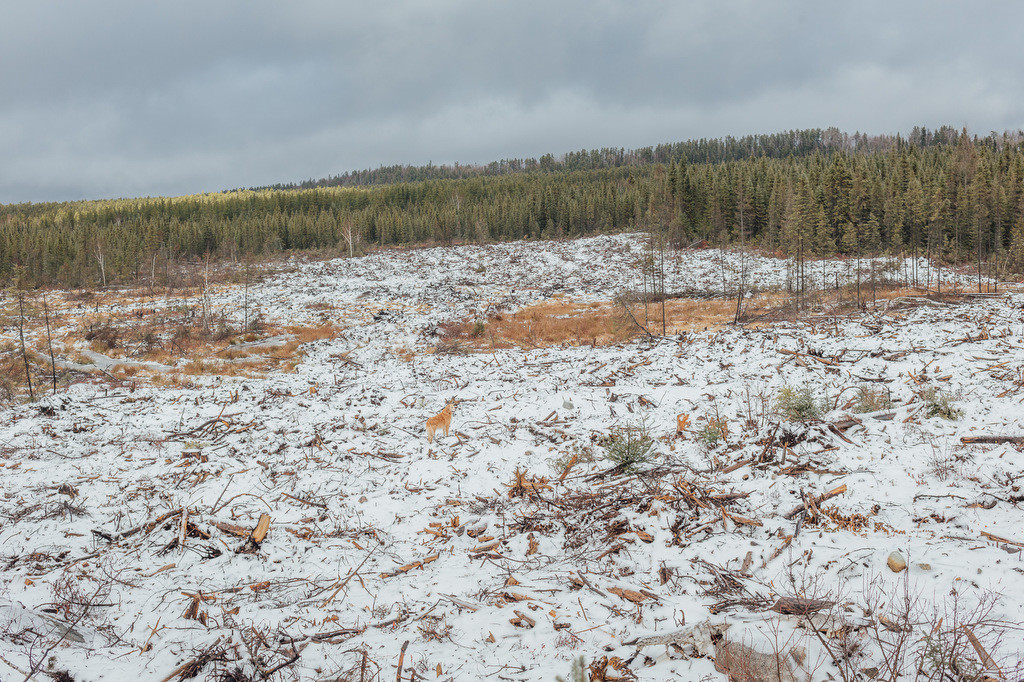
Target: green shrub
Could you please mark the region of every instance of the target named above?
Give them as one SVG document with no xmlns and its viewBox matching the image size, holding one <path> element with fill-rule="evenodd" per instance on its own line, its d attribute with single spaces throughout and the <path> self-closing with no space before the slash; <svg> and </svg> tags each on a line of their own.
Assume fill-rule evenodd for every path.
<svg viewBox="0 0 1024 682">
<path fill-rule="evenodd" d="M 866 385 L 858 386 L 858 390 L 853 408 L 854 413 L 866 413 L 892 409 L 893 404 L 888 390 L 884 390 Z"/>
<path fill-rule="evenodd" d="M 728 427 L 726 422 L 721 419 L 710 419 L 706 425 L 697 433 L 697 439 L 708 451 L 713 450 L 719 446 L 728 436 Z"/>
<path fill-rule="evenodd" d="M 608 459 L 617 464 L 621 471 L 628 473 L 635 471 L 641 466 L 652 460 L 654 453 L 654 441 L 650 436 L 646 426 L 642 423 L 638 425 L 628 425 L 614 429 L 603 445 Z"/>
<path fill-rule="evenodd" d="M 785 385 L 778 393 L 775 406 L 776 412 L 789 421 L 802 421 L 820 418 L 824 411 L 824 405 L 815 400 L 813 390 L 808 386 L 797 388 Z"/>
<path fill-rule="evenodd" d="M 960 418 L 964 413 L 956 407 L 956 401 L 954 397 L 935 387 L 928 387 L 920 394 L 925 403 L 925 411 L 927 418 L 940 417 L 952 421 Z"/>
<path fill-rule="evenodd" d="M 588 680 L 587 669 L 584 658 L 581 654 L 577 659 L 573 661 L 572 667 L 568 677 L 556 676 L 556 682 L 587 682 Z"/>
</svg>

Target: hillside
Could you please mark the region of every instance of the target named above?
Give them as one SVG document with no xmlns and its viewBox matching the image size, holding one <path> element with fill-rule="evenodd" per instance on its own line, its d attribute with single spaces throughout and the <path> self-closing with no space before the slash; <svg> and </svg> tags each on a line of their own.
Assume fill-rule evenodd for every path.
<svg viewBox="0 0 1024 682">
<path fill-rule="evenodd" d="M 474 169 L 385 169 L 320 183 L 330 187 L 247 190 L 169 198 L 147 198 L 53 204 L 19 204 L 0 207 L 0 278 L 30 286 L 52 283 L 80 287 L 149 283 L 151 287 L 178 285 L 183 265 L 201 259 L 233 263 L 259 261 L 299 252 L 354 255 L 380 247 L 568 238 L 633 230 L 654 231 L 678 247 L 703 240 L 719 245 L 743 243 L 803 260 L 838 254 L 860 257 L 885 254 L 928 257 L 953 263 L 974 262 L 979 276 L 1019 272 L 1024 266 L 1024 153 L 1019 135 L 975 137 L 945 129 L 933 133 L 918 128 L 909 140 L 816 130 L 732 140 L 700 141 L 636 150 L 600 150 Z"/>
<path fill-rule="evenodd" d="M 581 239 L 383 251 L 362 257 L 307 262 L 200 290 L 48 291 L 45 328 L 39 292 L 25 298 L 37 402 L 23 402 L 24 384 L 0 421 L 0 678 L 21 679 L 29 670 L 67 671 L 68 679 L 469 679 L 554 680 L 583 655 L 592 679 L 718 679 L 779 661 L 794 675 L 853 680 L 863 670 L 942 676 L 955 669 L 1020 676 L 1023 595 L 1020 391 L 1024 388 L 1024 295 L 1017 289 L 971 297 L 975 279 L 945 270 L 941 296 L 935 270 L 921 261 L 861 262 L 825 259 L 807 268 L 808 289 L 839 281 L 841 291 L 799 295 L 796 261 L 711 249 L 669 253 L 663 266 L 666 310 L 640 296 L 651 252 L 638 234 Z M 451 430 L 427 442 L 424 422 L 454 400 Z M 740 275 L 747 281 L 746 325 L 731 324 Z M 17 300 L 7 297 L 6 343 L 18 344 Z M 56 392 L 48 385 L 47 339 L 51 334 L 60 375 Z M 850 303 L 858 280 L 873 293 L 862 312 Z"/>
</svg>

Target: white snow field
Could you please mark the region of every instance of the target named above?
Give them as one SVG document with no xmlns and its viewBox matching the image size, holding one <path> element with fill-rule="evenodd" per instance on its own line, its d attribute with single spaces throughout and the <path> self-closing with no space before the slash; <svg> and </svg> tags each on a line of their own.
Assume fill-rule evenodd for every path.
<svg viewBox="0 0 1024 682">
<path fill-rule="evenodd" d="M 901 299 L 858 314 L 649 338 L 623 344 L 433 353 L 436 325 L 519 308 L 558 295 L 572 301 L 608 301 L 637 283 L 642 237 L 623 235 L 572 241 L 385 251 L 361 258 L 299 263 L 249 288 L 249 301 L 269 322 L 337 324 L 340 335 L 307 343 L 296 370 L 251 377 L 200 374 L 183 385 L 149 381 L 174 370 L 152 364 L 132 382 L 115 379 L 102 356 L 68 389 L 4 409 L 0 422 L 0 680 L 45 679 L 62 670 L 75 680 L 556 680 L 582 655 L 593 680 L 717 680 L 746 671 L 754 679 L 891 679 L 897 667 L 922 680 L 950 660 L 967 678 L 985 668 L 992 679 L 1016 679 L 1024 652 L 1024 452 L 1010 437 L 1024 436 L 1024 296 L 1011 290 L 959 302 Z M 707 250 L 670 255 L 665 290 L 715 294 L 732 288 L 740 255 Z M 649 461 L 624 471 L 605 457 L 617 438 L 650 436 Z M 757 289 L 786 286 L 785 261 L 751 256 L 750 283 Z M 458 401 L 449 434 L 428 445 L 423 423 L 454 397 Z M 209 305 L 239 318 L 243 289 L 217 286 Z M 247 540 L 263 517 L 270 530 L 260 543 Z M 850 272 L 848 262 L 824 263 L 832 278 Z M 148 300 L 147 307 L 179 305 L 173 298 Z M 978 436 L 1001 442 L 963 443 Z"/>
</svg>

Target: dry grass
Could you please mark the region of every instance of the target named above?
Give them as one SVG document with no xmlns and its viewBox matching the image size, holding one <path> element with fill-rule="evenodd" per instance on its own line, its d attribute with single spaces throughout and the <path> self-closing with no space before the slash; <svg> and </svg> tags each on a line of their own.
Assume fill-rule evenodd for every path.
<svg viewBox="0 0 1024 682">
<path fill-rule="evenodd" d="M 128 364 L 117 364 L 110 371 L 111 376 L 121 379 L 149 379 L 156 385 L 177 387 L 188 381 L 182 377 L 208 375 L 254 377 L 277 371 L 293 372 L 302 361 L 302 346 L 313 341 L 335 338 L 342 330 L 330 323 L 281 326 L 262 324 L 258 333 L 237 328 L 221 315 L 203 321 L 194 311 L 172 308 L 160 310 L 137 308 L 135 313 L 121 316 L 65 313 L 71 328 L 54 344 L 64 348 L 84 347 Z M 286 337 L 275 345 L 248 347 L 243 345 L 276 336 Z M 150 369 L 132 362 L 151 362 L 178 368 L 172 372 Z M 78 352 L 71 352 L 72 359 L 82 364 L 93 364 Z M 36 334 L 34 339 L 37 350 L 44 341 Z"/>
<path fill-rule="evenodd" d="M 393 353 L 404 362 L 411 362 L 415 356 L 415 352 L 410 349 L 405 345 L 392 349 L 391 353 Z"/>
<path fill-rule="evenodd" d="M 94 351 L 116 361 L 108 371 L 94 373 L 116 381 L 148 381 L 161 386 L 182 386 L 191 383 L 187 377 L 204 375 L 256 377 L 275 372 L 293 372 L 302 361 L 304 344 L 336 337 L 342 329 L 331 323 L 280 325 L 267 324 L 257 309 L 250 310 L 248 325 L 244 330 L 239 311 L 231 318 L 223 309 L 204 307 L 201 287 L 180 288 L 173 301 L 146 288 L 72 292 L 51 291 L 45 294 L 54 355 L 87 366 L 95 364 L 81 352 Z M 34 384 L 49 386 L 49 346 L 41 294 L 25 300 L 25 336 Z M 29 395 L 20 349 L 0 347 L 0 403 Z M 17 324 L 20 312 L 0 296 L 0 318 L 6 325 Z M 242 345 L 277 336 L 285 337 L 279 344 L 248 347 Z M 58 384 L 63 384 L 77 373 L 58 371 Z M 163 370 L 148 367 L 142 363 L 158 363 L 175 369 Z M 206 289 L 210 294 L 227 287 L 219 283 Z"/>
<path fill-rule="evenodd" d="M 441 348 L 466 347 L 478 350 L 496 348 L 532 348 L 566 344 L 600 346 L 630 341 L 644 334 L 644 327 L 652 334 L 662 334 L 662 307 L 660 302 L 631 304 L 628 314 L 622 305 L 610 302 L 580 303 L 557 297 L 511 313 L 495 315 L 486 320 L 468 320 L 443 323 L 438 328 Z M 680 299 L 665 300 L 665 334 L 674 334 L 695 331 L 716 331 L 731 323 L 735 312 L 735 301 L 722 299 Z M 754 299 L 759 309 L 776 306 L 778 294 L 763 294 Z"/>
<path fill-rule="evenodd" d="M 180 370 L 182 374 L 193 376 L 205 375 L 250 377 L 264 375 L 273 371 L 294 372 L 302 360 L 302 345 L 316 341 L 336 338 L 342 331 L 334 324 L 325 323 L 311 326 L 293 325 L 267 330 L 270 336 L 283 335 L 292 337 L 278 345 L 252 348 L 233 348 L 230 343 L 209 344 L 201 348 L 193 348 L 187 363 Z M 178 360 L 172 354 L 167 360 L 172 361 Z M 247 333 L 249 341 L 257 340 Z"/>
<path fill-rule="evenodd" d="M 731 298 L 675 298 L 664 301 L 664 327 L 662 321 L 662 303 L 658 301 L 629 303 L 628 312 L 624 304 L 613 302 L 578 302 L 556 297 L 510 313 L 497 314 L 487 319 L 474 319 L 446 322 L 439 325 L 436 352 L 456 353 L 505 348 L 534 348 L 561 345 L 582 346 L 601 346 L 630 341 L 644 335 L 646 331 L 654 335 L 672 335 L 687 332 L 717 331 L 734 322 L 737 301 Z M 816 292 L 805 295 L 802 300 L 788 292 L 762 292 L 744 300 L 742 321 L 749 326 L 763 326 L 782 319 L 795 319 L 808 312 L 846 313 L 856 309 L 855 288 L 838 291 Z M 876 301 L 924 295 L 919 289 L 877 285 L 874 292 Z M 405 348 L 394 351 L 402 358 L 407 352 Z"/>
</svg>

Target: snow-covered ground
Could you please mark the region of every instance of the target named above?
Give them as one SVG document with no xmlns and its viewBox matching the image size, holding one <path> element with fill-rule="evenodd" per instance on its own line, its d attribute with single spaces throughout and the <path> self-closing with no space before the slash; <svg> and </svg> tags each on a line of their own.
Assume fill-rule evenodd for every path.
<svg viewBox="0 0 1024 682">
<path fill-rule="evenodd" d="M 381 252 L 364 258 L 298 264 L 250 289 L 249 297 L 267 319 L 283 323 L 336 322 L 342 334 L 308 344 L 297 371 L 256 378 L 194 376 L 194 387 L 119 386 L 102 375 L 38 402 L 6 409 L 0 422 L 0 680 L 19 679 L 38 662 L 39 674 L 67 669 L 74 680 L 173 679 L 397 679 L 448 679 L 555 680 L 580 654 L 613 679 L 724 679 L 723 641 L 791 654 L 814 679 L 841 678 L 826 649 L 857 642 L 850 669 L 886 668 L 876 640 L 900 636 L 896 613 L 906 594 L 917 600 L 909 642 L 967 626 L 1005 670 L 1023 658 L 1024 564 L 1024 454 L 1012 444 L 962 444 L 961 437 L 1024 435 L 1024 297 L 1016 292 L 959 304 L 895 305 L 857 316 L 596 347 L 565 347 L 449 355 L 427 353 L 437 322 L 519 307 L 560 294 L 573 300 L 604 301 L 639 283 L 640 238 L 627 235 L 584 240 Z M 665 290 L 715 293 L 729 288 L 739 256 L 709 250 L 670 256 Z M 635 473 L 619 473 L 604 456 L 611 435 L 643 427 L 654 440 L 652 459 Z M 815 637 L 803 617 L 768 610 L 782 596 L 834 602 Z M 787 387 L 814 399 L 820 418 L 793 422 L 776 412 L 777 396 Z M 785 286 L 785 263 L 755 256 L 748 265 L 755 288 Z M 453 398 L 458 400 L 450 434 L 427 443 L 423 423 Z M 242 287 L 217 288 L 211 305 L 238 313 Z M 265 513 L 270 533 L 254 552 L 237 552 Z M 856 397 L 868 395 L 892 406 L 854 415 Z M 700 640 L 698 624 L 729 631 L 717 644 Z M 897 574 L 886 563 L 895 551 L 909 566 Z M 677 647 L 644 639 L 678 632 Z M 977 603 L 990 606 L 984 619 L 970 613 Z M 816 507 L 816 495 L 846 488 Z M 680 414 L 690 417 L 685 432 L 676 434 Z"/>
</svg>

